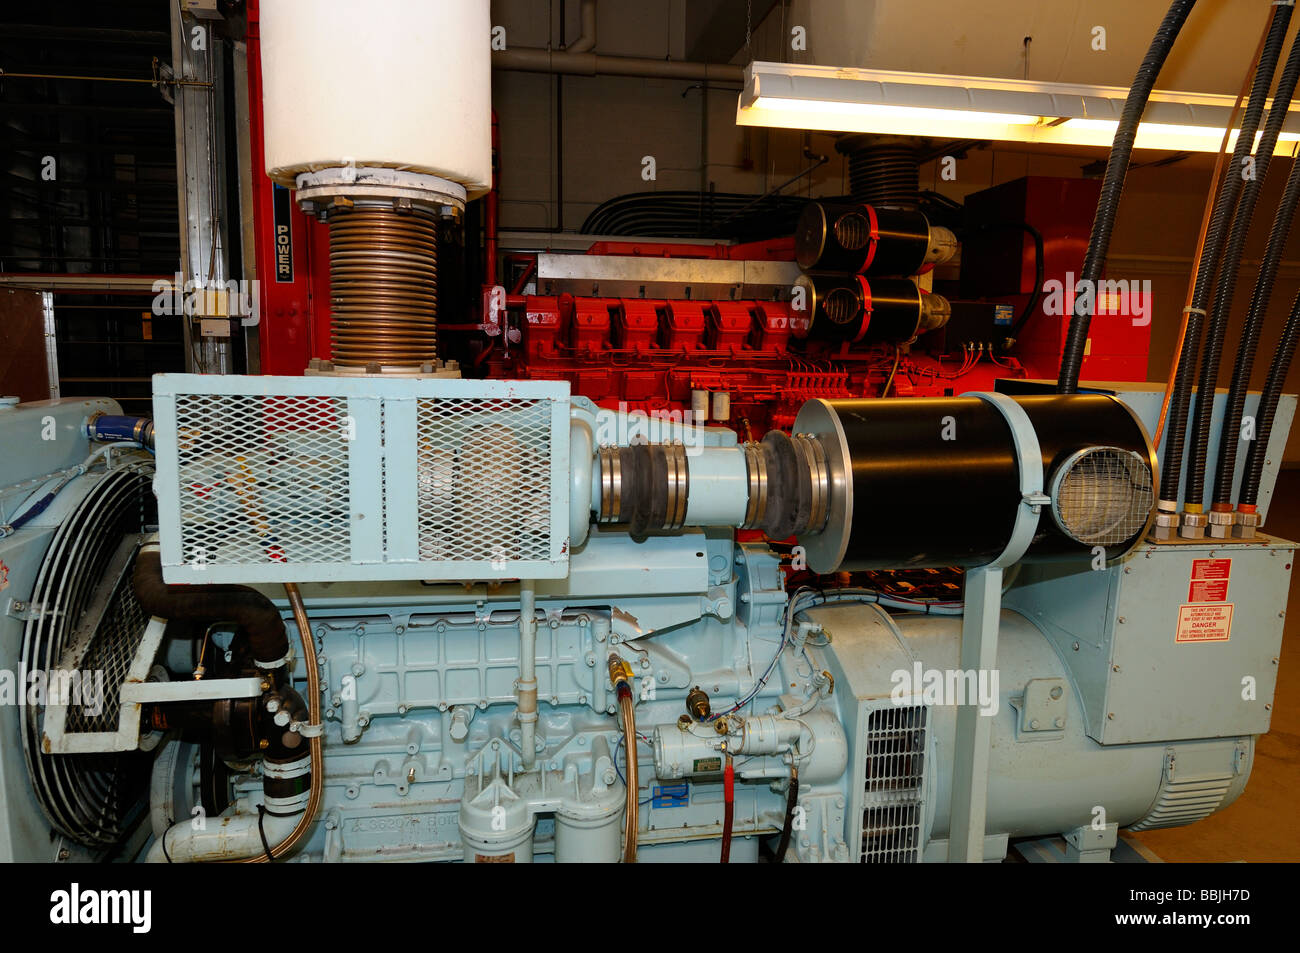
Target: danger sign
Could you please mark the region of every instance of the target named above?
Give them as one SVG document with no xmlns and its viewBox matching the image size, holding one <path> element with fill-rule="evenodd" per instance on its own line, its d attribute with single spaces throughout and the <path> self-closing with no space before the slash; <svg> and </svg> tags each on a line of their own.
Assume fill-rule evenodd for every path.
<svg viewBox="0 0 1300 953">
<path fill-rule="evenodd" d="M 1233 605 L 1228 603 L 1221 604 L 1185 604 L 1180 607 L 1176 638 L 1178 643 L 1225 641 L 1229 640 L 1230 636 Z"/>
<path fill-rule="evenodd" d="M 1212 602 L 1221 603 L 1227 600 L 1229 580 L 1232 560 L 1228 558 L 1193 559 L 1188 598 L 1188 602 L 1197 603 Z"/>
</svg>

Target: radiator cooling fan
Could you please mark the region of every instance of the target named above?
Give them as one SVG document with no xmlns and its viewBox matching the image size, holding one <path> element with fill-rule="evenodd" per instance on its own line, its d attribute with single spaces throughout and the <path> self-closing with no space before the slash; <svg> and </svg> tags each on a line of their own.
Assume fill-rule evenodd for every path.
<svg viewBox="0 0 1300 953">
<path fill-rule="evenodd" d="M 90 682 L 93 691 L 81 691 L 67 703 L 66 732 L 82 734 L 116 730 L 120 708 L 118 691 L 150 620 L 135 599 L 131 584 L 131 570 L 146 527 L 156 523 L 156 506 L 151 489 L 152 461 L 127 459 L 131 461 L 104 473 L 91 474 L 78 481 L 96 480 L 56 531 L 38 575 L 30 601 L 33 611 L 25 627 L 21 658 L 26 673 L 50 673 L 59 669 L 102 674 L 102 696 L 97 675 Z M 25 758 L 34 793 L 52 827 L 84 847 L 103 850 L 119 843 L 141 813 L 149 768 L 149 755 L 139 750 L 108 753 L 51 753 L 43 732 L 47 696 L 29 691 L 19 711 Z"/>
</svg>

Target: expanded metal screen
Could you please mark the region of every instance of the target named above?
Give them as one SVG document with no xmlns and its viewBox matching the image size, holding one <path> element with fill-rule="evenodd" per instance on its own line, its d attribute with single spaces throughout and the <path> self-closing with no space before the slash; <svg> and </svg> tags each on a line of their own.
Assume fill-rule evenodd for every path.
<svg viewBox="0 0 1300 953">
<path fill-rule="evenodd" d="M 915 863 L 920 861 L 923 846 L 928 708 L 924 706 L 898 706 L 869 711 L 863 739 L 865 753 L 862 834 L 859 860 L 864 863 Z"/>
<path fill-rule="evenodd" d="M 1149 462 L 1132 451 L 1110 447 L 1097 447 L 1081 451 L 1063 463 L 1054 480 L 1053 513 L 1061 529 L 1072 538 L 1084 544 L 1109 546 L 1127 542 L 1143 530 L 1154 505 L 1153 476 Z"/>
<path fill-rule="evenodd" d="M 510 561 L 547 559 L 550 542 L 550 466 L 551 410 L 549 401 L 509 399 L 487 400 L 423 399 L 418 402 L 419 464 L 418 502 L 421 558 L 429 560 L 475 560 Z"/>
<path fill-rule="evenodd" d="M 569 391 L 565 383 L 323 377 L 290 378 L 159 375 L 154 388 L 161 535 L 165 578 L 170 582 L 255 582 L 394 579 L 546 578 L 567 572 Z"/>
</svg>

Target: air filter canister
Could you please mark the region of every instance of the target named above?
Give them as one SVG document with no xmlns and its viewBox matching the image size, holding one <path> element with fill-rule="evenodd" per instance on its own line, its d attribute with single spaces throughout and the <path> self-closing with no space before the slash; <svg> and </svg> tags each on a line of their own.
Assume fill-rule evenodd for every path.
<svg viewBox="0 0 1300 953">
<path fill-rule="evenodd" d="M 1049 491 L 1052 501 L 1052 516 L 1057 528 L 1072 540 L 1087 545 L 1111 546 L 1122 542 L 1144 528 L 1153 504 L 1152 472 L 1147 461 L 1136 452 L 1115 447 L 1092 447 L 1075 451 L 1055 472 Z"/>
<path fill-rule="evenodd" d="M 1024 507 L 1017 440 L 1005 412 L 987 398 L 965 396 L 927 399 L 808 401 L 797 416 L 793 432 L 819 437 L 832 472 L 830 514 L 823 532 L 799 537 L 815 572 L 946 566 L 978 567 L 995 561 L 1007 550 Z M 1108 561 L 1122 557 L 1142 536 L 1153 509 L 1154 456 L 1144 428 L 1125 404 L 1108 395 L 1082 394 L 1014 398 L 1037 438 L 1042 459 L 1043 487 L 1052 501 L 1042 507 L 1024 559 L 1095 555 L 1094 547 L 1101 546 Z"/>
<path fill-rule="evenodd" d="M 881 343 L 905 343 L 926 332 L 945 325 L 951 310 L 947 299 L 939 295 L 922 293 L 912 280 L 901 278 L 882 278 L 869 280 L 860 275 L 804 274 L 795 281 L 796 307 L 800 302 L 811 320 L 796 333 L 816 339 L 868 344 Z"/>
<path fill-rule="evenodd" d="M 1094 394 L 1025 396 L 1016 398 L 1035 428 L 1042 451 L 1045 488 L 1053 503 L 1046 508 L 1028 555 L 1037 559 L 1070 555 L 1102 545 L 1108 561 L 1123 555 L 1142 538 L 1153 513 L 1156 458 L 1144 426 L 1126 404 L 1111 395 Z"/>
<path fill-rule="evenodd" d="M 946 228 L 932 226 L 921 212 L 861 205 L 810 202 L 805 207 L 797 224 L 795 238 L 796 260 L 802 269 L 886 276 L 909 276 L 918 273 L 927 263 L 947 261 L 956 250 L 956 237 Z"/>
</svg>

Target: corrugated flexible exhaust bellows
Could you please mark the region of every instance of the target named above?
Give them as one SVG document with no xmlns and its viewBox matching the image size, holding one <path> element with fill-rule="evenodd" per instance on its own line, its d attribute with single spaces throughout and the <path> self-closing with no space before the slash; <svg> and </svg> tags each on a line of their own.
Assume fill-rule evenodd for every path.
<svg viewBox="0 0 1300 953">
<path fill-rule="evenodd" d="M 437 217 L 425 209 L 396 210 L 389 205 L 360 205 L 330 211 L 331 346 L 334 365 L 362 367 L 369 365 L 414 366 L 437 361 Z"/>
</svg>

